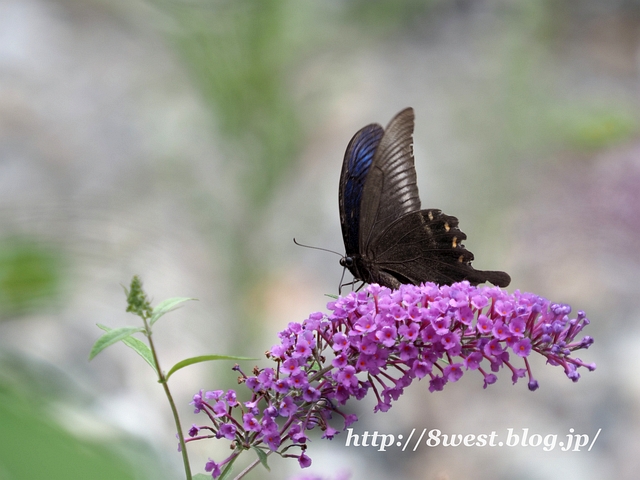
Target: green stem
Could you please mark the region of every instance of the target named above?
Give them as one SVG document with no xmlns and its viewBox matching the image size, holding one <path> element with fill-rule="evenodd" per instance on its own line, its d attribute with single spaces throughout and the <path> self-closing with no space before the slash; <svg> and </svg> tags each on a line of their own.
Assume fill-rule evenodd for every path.
<svg viewBox="0 0 640 480">
<path fill-rule="evenodd" d="M 260 459 L 256 457 L 256 459 L 234 478 L 233 480 L 239 480 L 241 479 L 260 463 Z M 273 452 L 269 450 L 266 454 L 267 456 L 271 454 Z"/>
<path fill-rule="evenodd" d="M 151 330 L 147 322 L 147 319 L 143 317 L 150 348 L 154 359 L 154 363 L 158 374 L 158 380 L 162 385 L 170 405 L 173 415 L 179 439 L 186 477 L 186 480 L 192 480 L 192 475 L 190 467 L 186 445 L 177 409 L 174 401 L 168 386 L 168 383 L 164 373 L 160 367 L 155 347 L 152 339 Z"/>
</svg>

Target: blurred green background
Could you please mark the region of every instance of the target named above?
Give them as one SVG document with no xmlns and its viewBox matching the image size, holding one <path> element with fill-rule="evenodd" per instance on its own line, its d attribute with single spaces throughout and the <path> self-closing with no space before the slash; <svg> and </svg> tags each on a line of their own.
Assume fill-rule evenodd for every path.
<svg viewBox="0 0 640 480">
<path fill-rule="evenodd" d="M 437 449 L 398 454 L 344 448 L 343 438 L 311 443 L 312 472 L 329 478 L 349 471 L 353 480 L 477 478 L 633 479 L 640 468 L 640 397 L 637 300 L 640 269 L 640 140 L 638 135 L 640 2 L 633 0 L 475 0 L 212 0 L 206 1 L 0 0 L 0 434 L 0 480 L 36 478 L 181 478 L 181 463 L 166 402 L 147 365 L 121 344 L 86 362 L 100 322 L 116 328 L 136 321 L 126 313 L 122 286 L 138 273 L 155 302 L 174 295 L 200 298 L 158 323 L 156 337 L 165 369 L 184 357 L 210 353 L 257 356 L 277 341 L 276 331 L 326 306 L 326 293 L 335 294 L 342 271 L 336 255 L 295 247 L 292 240 L 343 252 L 337 205 L 338 180 L 345 147 L 356 130 L 373 121 L 385 125 L 402 107 L 414 107 L 416 167 L 423 206 L 458 216 L 477 268 L 507 270 L 513 278 L 510 288 L 531 291 L 587 312 L 596 344 L 581 357 L 599 367 L 573 385 L 559 369 L 532 362 L 542 388 L 533 394 L 504 375 L 487 391 L 472 373 L 441 392 L 429 395 L 426 383 L 413 385 L 389 413 L 373 415 L 371 399 L 349 407 L 361 417 L 354 429 L 406 434 L 413 428 L 437 428 L 450 433 L 482 433 L 526 428 L 539 433 L 602 433 L 592 452 L 542 452 L 535 449 Z M 197 389 L 235 388 L 235 375 L 222 363 L 196 366 L 172 377 L 171 385 L 186 427 L 199 422 L 188 403 Z M 226 456 L 226 442 L 205 442 L 191 447 L 193 471 L 202 471 L 206 459 Z M 300 474 L 297 462 L 272 458 L 272 479 Z"/>
</svg>

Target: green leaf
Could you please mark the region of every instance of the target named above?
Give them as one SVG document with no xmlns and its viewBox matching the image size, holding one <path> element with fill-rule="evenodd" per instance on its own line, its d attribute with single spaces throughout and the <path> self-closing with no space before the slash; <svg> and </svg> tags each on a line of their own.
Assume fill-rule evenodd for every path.
<svg viewBox="0 0 640 480">
<path fill-rule="evenodd" d="M 326 296 L 333 299 L 337 300 L 339 297 L 338 295 L 330 294 L 325 294 L 325 296 Z"/>
<path fill-rule="evenodd" d="M 123 327 L 109 330 L 104 335 L 97 340 L 93 346 L 89 356 L 89 361 L 104 349 L 113 344 L 125 339 L 134 333 L 140 332 L 144 332 L 144 329 L 140 327 Z M 104 330 L 109 327 L 97 325 Z"/>
<path fill-rule="evenodd" d="M 176 309 L 179 304 L 191 300 L 198 300 L 194 298 L 184 297 L 174 297 L 165 300 L 155 307 L 153 311 L 152 315 L 150 319 L 150 325 L 153 325 L 160 317 L 169 312 Z"/>
<path fill-rule="evenodd" d="M 261 463 L 267 471 L 271 471 L 268 465 L 268 457 L 266 453 L 261 449 L 257 447 L 253 446 L 252 449 L 256 452 L 259 459 Z"/>
<path fill-rule="evenodd" d="M 122 339 L 123 343 L 132 349 L 137 353 L 151 366 L 153 370 L 157 373 L 157 369 L 156 368 L 151 350 L 147 344 L 140 340 L 132 336 Z M 108 332 L 113 330 L 112 329 L 98 323 L 98 327 Z"/>
<path fill-rule="evenodd" d="M 185 359 L 175 364 L 169 371 L 166 376 L 167 381 L 171 375 L 177 371 L 187 366 L 208 361 L 223 360 L 232 360 L 236 361 L 251 360 L 258 360 L 254 358 L 234 356 L 224 355 L 205 355 L 201 356 L 193 357 Z"/>
<path fill-rule="evenodd" d="M 234 456 L 227 464 L 224 468 L 221 473 L 221 475 L 218 480 L 226 480 L 230 478 L 233 470 L 233 465 L 238 456 Z"/>
<path fill-rule="evenodd" d="M 204 474 L 200 473 L 192 476 L 192 479 L 195 480 L 209 480 L 212 478 L 210 474 Z"/>
<path fill-rule="evenodd" d="M 0 319 L 13 318 L 34 312 L 43 312 L 59 306 L 67 274 L 67 260 L 62 250 L 52 244 L 48 245 L 44 238 L 25 236 L 7 237 L 4 231 L 0 243 Z"/>
<path fill-rule="evenodd" d="M 28 479 L 66 480 L 73 479 L 109 480 L 170 479 L 169 475 L 155 475 L 150 472 L 146 462 L 161 463 L 160 457 L 153 458 L 151 448 L 145 445 L 139 440 L 120 434 L 117 440 L 105 438 L 89 438 L 73 434 L 61 426 L 60 418 L 56 418 L 55 411 L 48 402 L 66 401 L 63 397 L 58 397 L 59 393 L 49 391 L 43 394 L 39 400 L 19 394 L 11 388 L 7 390 L 3 384 L 0 400 L 0 424 L 2 433 L 0 437 L 0 479 Z M 142 461 L 142 465 L 134 467 L 131 462 L 131 455 Z M 2 369 L 3 374 L 7 373 L 3 362 Z M 37 461 L 33 456 L 37 451 Z M 71 396 L 78 392 L 69 392 Z M 32 364 L 30 367 L 41 368 Z M 33 388 L 40 389 L 42 385 Z"/>
</svg>

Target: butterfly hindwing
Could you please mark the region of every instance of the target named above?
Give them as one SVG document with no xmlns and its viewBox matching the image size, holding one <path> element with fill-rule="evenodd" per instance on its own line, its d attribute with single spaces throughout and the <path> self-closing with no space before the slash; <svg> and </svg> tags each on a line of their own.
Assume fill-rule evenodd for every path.
<svg viewBox="0 0 640 480">
<path fill-rule="evenodd" d="M 385 231 L 376 244 L 372 246 L 366 257 L 375 259 L 375 270 L 381 278 L 386 278 L 389 283 L 389 275 L 398 281 L 396 287 L 403 283 L 419 284 L 428 280 L 440 284 L 450 284 L 458 281 L 467 280 L 474 285 L 488 281 L 500 286 L 507 286 L 510 279 L 504 272 L 482 271 L 474 269 L 471 265 L 474 255 L 461 244 L 467 237 L 457 226 L 458 218 L 447 215 L 436 209 L 429 209 L 411 213 L 401 217 Z"/>
</svg>

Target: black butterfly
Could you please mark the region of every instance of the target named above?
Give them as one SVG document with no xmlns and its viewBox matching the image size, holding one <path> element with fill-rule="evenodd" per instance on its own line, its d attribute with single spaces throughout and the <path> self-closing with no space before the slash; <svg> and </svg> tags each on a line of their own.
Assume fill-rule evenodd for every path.
<svg viewBox="0 0 640 480">
<path fill-rule="evenodd" d="M 346 254 L 340 261 L 341 266 L 348 268 L 356 280 L 397 288 L 402 284 L 418 284 L 429 281 L 439 284 L 450 284 L 464 280 L 476 285 L 487 281 L 504 288 L 510 283 L 510 276 L 505 272 L 476 270 L 470 265 L 474 257 L 461 243 L 467 237 L 458 227 L 458 219 L 435 209 L 422 210 L 417 187 L 412 144 L 414 125 L 414 113 L 412 108 L 407 108 L 396 115 L 384 130 L 379 124 L 371 124 L 358 131 L 351 140 L 345 153 L 339 187 L 340 218 Z"/>
</svg>

